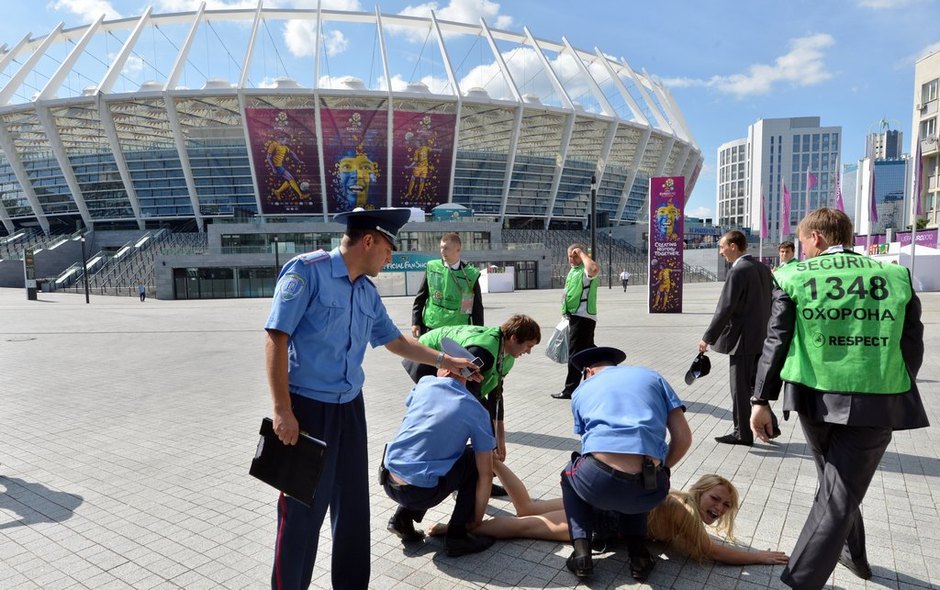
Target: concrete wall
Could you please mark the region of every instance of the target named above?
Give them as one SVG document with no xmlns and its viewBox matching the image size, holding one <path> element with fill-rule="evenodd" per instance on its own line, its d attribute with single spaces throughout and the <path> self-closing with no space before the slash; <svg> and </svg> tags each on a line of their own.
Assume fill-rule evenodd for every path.
<svg viewBox="0 0 940 590">
<path fill-rule="evenodd" d="M 52 249 L 43 249 L 37 252 L 34 257 L 37 279 L 55 278 L 74 263 L 81 262 L 81 243 L 77 240 L 70 240 Z M 25 278 L 23 260 L 0 260 L 0 287 L 25 288 Z"/>
</svg>

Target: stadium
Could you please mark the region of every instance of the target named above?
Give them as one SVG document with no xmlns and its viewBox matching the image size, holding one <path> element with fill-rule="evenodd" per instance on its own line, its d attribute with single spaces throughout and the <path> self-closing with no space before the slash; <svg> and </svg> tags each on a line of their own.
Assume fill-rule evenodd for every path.
<svg viewBox="0 0 940 590">
<path fill-rule="evenodd" d="M 210 229 L 217 224 L 304 224 L 308 232 L 328 227 L 331 214 L 357 207 L 411 207 L 508 229 L 577 229 L 585 226 L 594 192 L 600 227 L 616 227 L 642 220 L 650 176 L 684 176 L 689 195 L 704 160 L 670 92 L 653 76 L 599 50 L 577 50 L 569 42 L 538 39 L 526 28 L 514 33 L 479 23 L 448 22 L 434 17 L 343 11 L 263 8 L 256 9 L 200 10 L 96 22 L 7 43 L 0 54 L 0 216 L 5 237 L 0 257 L 23 251 L 13 243 L 48 246 L 49 237 L 91 231 L 99 239 L 113 231 L 130 241 L 160 232 L 209 233 L 206 249 L 234 255 L 231 245 L 213 244 Z M 89 251 L 113 254 L 114 247 L 95 243 Z M 287 254 L 311 244 L 275 245 Z"/>
</svg>

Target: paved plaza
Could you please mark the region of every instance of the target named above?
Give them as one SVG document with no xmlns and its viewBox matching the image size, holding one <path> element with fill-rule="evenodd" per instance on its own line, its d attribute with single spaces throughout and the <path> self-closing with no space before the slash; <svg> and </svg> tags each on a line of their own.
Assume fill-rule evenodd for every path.
<svg viewBox="0 0 940 590">
<path fill-rule="evenodd" d="M 0 588 L 264 588 L 269 582 L 275 532 L 276 492 L 247 475 L 261 418 L 271 412 L 261 350 L 269 300 L 162 301 L 94 296 L 86 306 L 83 294 L 40 294 L 40 302 L 27 302 L 23 290 L 0 290 Z M 712 438 L 729 432 L 731 424 L 727 358 L 713 353 L 713 373 L 688 387 L 682 379 L 717 300 L 720 284 L 686 285 L 685 314 L 648 316 L 642 286 L 600 290 L 597 343 L 625 348 L 629 362 L 660 370 L 687 403 L 694 448 L 673 471 L 673 486 L 682 487 L 710 471 L 726 476 L 739 487 L 743 502 L 736 529 L 739 544 L 791 551 L 809 508 L 817 477 L 795 417 L 783 424 L 779 444 L 746 447 L 719 445 Z M 933 427 L 895 434 L 863 504 L 874 578 L 866 584 L 838 565 L 830 582 L 834 588 L 940 588 L 940 362 L 940 294 L 924 294 L 927 357 L 918 381 Z M 563 565 L 570 546 L 542 541 L 499 541 L 483 554 L 448 558 L 438 538 L 409 549 L 384 529 L 395 506 L 373 479 L 383 446 L 397 431 L 411 383 L 394 354 L 378 349 L 367 352 L 365 396 L 369 424 L 372 542 L 372 588 L 571 588 L 578 582 Z M 561 388 L 566 370 L 544 357 L 544 343 L 557 320 L 561 290 L 484 295 L 487 323 L 495 326 L 515 311 L 533 315 L 543 328 L 543 343 L 515 364 L 506 386 L 507 463 L 527 483 L 534 498 L 559 496 L 559 473 L 578 441 L 573 433 L 569 403 L 548 397 Z M 631 579 L 623 553 L 598 556 L 589 588 L 779 588 L 780 566 L 728 566 L 696 562 L 654 545 L 660 558 L 646 586 Z M 330 529 L 324 527 L 313 587 L 329 589 Z M 402 331 L 409 327 L 411 298 L 388 298 L 386 307 Z M 448 518 L 451 500 L 429 513 L 423 526 Z M 492 500 L 490 514 L 512 511 L 509 502 Z"/>
</svg>

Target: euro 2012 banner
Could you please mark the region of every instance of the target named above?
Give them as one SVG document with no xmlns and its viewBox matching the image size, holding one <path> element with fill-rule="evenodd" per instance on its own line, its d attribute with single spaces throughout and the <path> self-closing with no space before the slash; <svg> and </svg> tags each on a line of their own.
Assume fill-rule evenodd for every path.
<svg viewBox="0 0 940 590">
<path fill-rule="evenodd" d="M 320 108 L 320 134 L 315 133 L 316 110 L 312 109 L 290 109 L 250 108 L 246 112 L 256 178 L 261 196 L 262 214 L 290 213 L 297 214 L 322 213 L 324 199 L 328 213 L 348 211 L 358 207 L 369 209 L 385 207 L 419 207 L 427 211 L 447 200 L 450 188 L 450 175 L 456 119 L 454 114 L 399 111 L 393 113 L 392 142 L 389 141 L 389 111 L 384 108 L 336 109 Z M 325 177 L 321 185 L 317 138 L 321 137 Z"/>
<path fill-rule="evenodd" d="M 648 313 L 682 313 L 683 254 L 684 242 L 684 176 L 676 177 L 654 177 L 650 179 L 649 192 L 649 231 L 648 256 L 649 272 Z"/>
</svg>

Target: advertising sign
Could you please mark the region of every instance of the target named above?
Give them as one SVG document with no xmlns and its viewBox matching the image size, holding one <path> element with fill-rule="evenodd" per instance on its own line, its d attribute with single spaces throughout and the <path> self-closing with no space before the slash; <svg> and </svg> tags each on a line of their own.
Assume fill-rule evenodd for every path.
<svg viewBox="0 0 940 590">
<path fill-rule="evenodd" d="M 261 214 L 309 214 L 322 213 L 322 204 L 314 109 L 246 108 L 246 119 L 255 177 L 260 194 Z"/>
<path fill-rule="evenodd" d="M 341 109 L 321 108 L 322 137 L 328 208 L 330 212 L 348 211 L 358 207 L 369 209 L 385 207 L 387 203 L 387 192 L 388 174 L 387 168 L 388 111 L 384 109 Z"/>
<path fill-rule="evenodd" d="M 427 211 L 447 201 L 450 188 L 450 168 L 452 159 L 454 135 L 456 127 L 456 116 L 452 114 L 394 111 L 393 158 L 393 171 L 392 206 L 397 207 L 419 207 Z"/>
<path fill-rule="evenodd" d="M 650 225 L 648 235 L 649 278 L 648 307 L 649 313 L 682 313 L 683 250 L 684 244 L 684 176 L 676 177 L 654 177 L 650 179 L 649 198 L 649 215 Z"/>
</svg>

